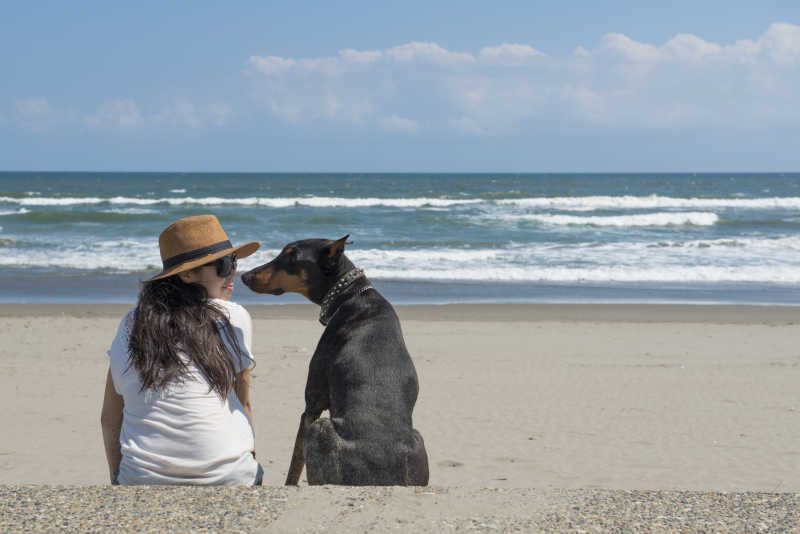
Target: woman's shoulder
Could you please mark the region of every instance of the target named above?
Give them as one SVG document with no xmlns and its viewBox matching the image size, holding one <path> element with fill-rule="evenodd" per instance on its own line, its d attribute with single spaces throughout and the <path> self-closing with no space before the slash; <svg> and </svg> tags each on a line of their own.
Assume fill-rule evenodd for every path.
<svg viewBox="0 0 800 534">
<path fill-rule="evenodd" d="M 241 321 L 245 321 L 249 323 L 251 319 L 249 312 L 241 305 L 233 301 L 220 299 L 211 299 L 211 302 L 221 310 L 227 313 L 229 320 L 234 324 Z"/>
<path fill-rule="evenodd" d="M 129 333 L 133 326 L 134 320 L 135 318 L 136 306 L 132 307 L 122 318 L 120 324 L 120 330 L 124 330 Z"/>
<path fill-rule="evenodd" d="M 128 355 L 129 339 L 133 329 L 136 306 L 127 312 L 121 319 L 116 335 L 112 342 L 111 347 L 107 353 L 112 360 L 115 359 L 127 360 Z"/>
<path fill-rule="evenodd" d="M 224 310 L 240 313 L 248 313 L 246 309 L 241 305 L 233 301 L 216 298 L 214 298 L 209 301 Z"/>
</svg>

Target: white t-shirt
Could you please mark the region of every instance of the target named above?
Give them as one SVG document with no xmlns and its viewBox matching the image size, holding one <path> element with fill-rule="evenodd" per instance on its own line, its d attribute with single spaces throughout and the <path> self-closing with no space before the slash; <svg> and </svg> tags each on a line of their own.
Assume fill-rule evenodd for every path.
<svg viewBox="0 0 800 534">
<path fill-rule="evenodd" d="M 138 371 L 129 364 L 129 336 L 133 323 L 133 309 L 123 319 L 108 354 L 115 391 L 124 398 L 123 420 L 120 436 L 122 458 L 117 479 L 121 485 L 149 484 L 154 485 L 185 484 L 210 485 L 253 485 L 259 467 L 252 453 L 255 444 L 253 427 L 233 388 L 223 401 L 215 391 L 209 391 L 209 384 L 200 370 L 190 362 L 187 374 L 181 382 L 172 383 L 159 390 L 142 390 Z M 252 325 L 249 313 L 239 304 L 214 298 L 213 303 L 227 313 L 241 349 L 246 352 L 247 358 L 232 357 L 237 373 L 250 367 L 254 361 L 251 354 Z M 236 355 L 224 333 L 223 338 L 231 355 Z"/>
</svg>

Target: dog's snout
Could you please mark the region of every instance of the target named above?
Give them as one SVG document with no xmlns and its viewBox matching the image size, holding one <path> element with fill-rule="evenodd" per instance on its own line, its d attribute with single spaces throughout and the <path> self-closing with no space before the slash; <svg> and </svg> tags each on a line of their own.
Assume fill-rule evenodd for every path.
<svg viewBox="0 0 800 534">
<path fill-rule="evenodd" d="M 253 269 L 241 275 L 241 279 L 246 286 L 253 291 L 259 293 L 272 293 L 273 291 L 272 285 L 274 272 L 272 268 L 268 264 Z"/>
<path fill-rule="evenodd" d="M 254 269 L 241 275 L 241 278 L 244 284 L 248 287 L 252 287 L 253 282 L 256 274 Z"/>
</svg>

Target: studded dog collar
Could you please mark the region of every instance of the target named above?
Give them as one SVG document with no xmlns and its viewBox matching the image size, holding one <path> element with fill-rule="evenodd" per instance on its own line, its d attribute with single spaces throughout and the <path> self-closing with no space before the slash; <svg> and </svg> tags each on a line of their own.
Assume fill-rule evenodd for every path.
<svg viewBox="0 0 800 534">
<path fill-rule="evenodd" d="M 331 313 L 330 307 L 334 301 L 342 292 L 353 284 L 356 280 L 364 275 L 363 269 L 356 268 L 349 271 L 339 279 L 329 291 L 325 295 L 321 303 L 321 307 L 320 311 L 319 320 L 322 325 L 326 327 L 336 310 Z M 360 293 L 372 288 L 372 286 L 366 286 L 360 290 Z"/>
</svg>

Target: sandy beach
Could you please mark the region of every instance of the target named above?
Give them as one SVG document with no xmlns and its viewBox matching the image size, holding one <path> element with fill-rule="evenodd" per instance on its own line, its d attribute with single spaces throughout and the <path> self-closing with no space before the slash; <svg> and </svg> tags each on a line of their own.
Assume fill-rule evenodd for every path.
<svg viewBox="0 0 800 534">
<path fill-rule="evenodd" d="M 744 491 L 800 491 L 800 445 L 793 430 L 800 425 L 800 405 L 796 391 L 800 382 L 799 311 L 791 308 L 652 306 L 451 305 L 434 307 L 398 307 L 407 344 L 420 376 L 420 393 L 413 420 L 425 439 L 430 458 L 432 485 L 469 487 L 532 487 Z M 0 307 L 0 401 L 3 405 L 0 470 L 4 484 L 104 484 L 107 476 L 98 421 L 107 362 L 105 353 L 127 306 L 16 305 Z M 252 307 L 256 366 L 253 390 L 257 451 L 265 470 L 265 484 L 282 484 L 299 418 L 308 363 L 322 329 L 312 305 Z"/>
<path fill-rule="evenodd" d="M 538 500 L 566 494 L 587 496 L 586 491 L 703 492 L 764 492 L 768 494 L 800 492 L 800 446 L 796 434 L 800 419 L 797 385 L 800 381 L 799 308 L 648 305 L 448 305 L 398 308 L 406 340 L 420 376 L 420 393 L 413 420 L 425 439 L 431 466 L 431 486 L 443 491 L 477 495 L 491 490 Z M 0 440 L 0 482 L 4 488 L 1 500 L 19 502 L 20 485 L 103 485 L 108 483 L 99 422 L 108 347 L 128 306 L 110 305 L 0 305 L 0 401 L 4 407 Z M 265 468 L 264 485 L 279 486 L 284 480 L 303 399 L 307 365 L 321 331 L 313 305 L 248 307 L 254 320 L 254 410 L 258 458 Z"/>
</svg>

